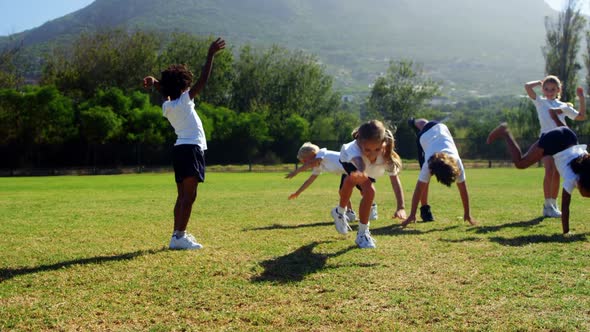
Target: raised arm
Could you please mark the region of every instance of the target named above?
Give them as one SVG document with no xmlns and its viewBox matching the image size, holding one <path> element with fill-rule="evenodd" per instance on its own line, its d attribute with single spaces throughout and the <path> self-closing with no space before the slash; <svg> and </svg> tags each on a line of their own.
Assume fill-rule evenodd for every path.
<svg viewBox="0 0 590 332">
<path fill-rule="evenodd" d="M 465 181 L 461 182 L 458 182 L 457 185 L 459 191 L 463 206 L 464 210 L 464 215 L 463 219 L 468 222 L 472 225 L 476 225 L 475 221 L 472 217 L 470 213 L 470 209 L 469 196 L 467 188 L 466 183 Z"/>
<path fill-rule="evenodd" d="M 541 86 L 543 82 L 540 80 L 536 80 L 538 81 L 532 81 L 525 83 L 525 89 L 527 93 L 527 94 L 532 100 L 536 100 L 537 95 L 534 89 L 537 86 Z"/>
<path fill-rule="evenodd" d="M 391 185 L 396 198 L 397 207 L 395 212 L 393 216 L 394 219 L 397 218 L 404 220 L 406 217 L 404 197 L 403 190 L 399 177 L 396 175 L 391 175 L 390 178 Z"/>
<path fill-rule="evenodd" d="M 575 120 L 579 121 L 583 121 L 587 119 L 586 112 L 586 107 L 585 100 L 584 91 L 582 87 L 578 87 L 576 90 L 576 93 L 578 97 L 579 101 L 579 110 L 578 108 L 579 113 L 576 117 Z"/>
<path fill-rule="evenodd" d="M 225 48 L 225 41 L 219 37 L 218 39 L 211 43 L 209 48 L 206 62 L 202 69 L 201 75 L 197 81 L 190 90 L 189 93 L 190 98 L 193 99 L 200 94 L 207 82 L 210 75 L 213 63 L 213 59 L 216 53 Z"/>
<path fill-rule="evenodd" d="M 146 76 L 143 80 L 143 84 L 144 88 L 149 89 L 151 89 L 153 86 L 159 93 L 160 91 L 160 84 L 158 80 L 155 77 L 151 76 Z"/>
</svg>

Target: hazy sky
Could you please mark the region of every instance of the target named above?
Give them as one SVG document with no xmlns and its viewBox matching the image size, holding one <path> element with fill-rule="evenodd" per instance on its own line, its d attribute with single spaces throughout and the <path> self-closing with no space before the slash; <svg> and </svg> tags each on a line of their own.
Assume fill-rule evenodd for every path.
<svg viewBox="0 0 590 332">
<path fill-rule="evenodd" d="M 95 0 L 0 0 L 0 36 L 4 36 L 30 29 L 39 26 L 48 21 L 65 15 L 85 7 Z"/>
<path fill-rule="evenodd" d="M 50 20 L 61 17 L 84 7 L 95 1 L 93 0 L 0 0 L 0 36 L 4 36 L 37 27 Z M 543 0 L 556 10 L 562 9 L 564 4 L 569 0 Z M 588 1 L 582 0 L 586 7 L 581 10 L 590 16 L 590 9 Z"/>
</svg>

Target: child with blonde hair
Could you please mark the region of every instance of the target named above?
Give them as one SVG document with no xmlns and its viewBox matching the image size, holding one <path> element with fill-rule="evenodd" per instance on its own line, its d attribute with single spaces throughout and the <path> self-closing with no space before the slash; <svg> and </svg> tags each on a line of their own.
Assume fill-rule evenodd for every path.
<svg viewBox="0 0 590 332">
<path fill-rule="evenodd" d="M 395 144 L 393 134 L 381 121 L 372 120 L 362 124 L 352 132 L 354 140 L 342 146 L 340 153 L 340 161 L 348 176 L 344 179 L 340 193 L 340 203 L 331 212 L 337 231 L 342 234 L 347 234 L 350 229 L 349 221 L 345 213 L 346 205 L 350 199 L 354 186 L 360 186 L 362 197 L 359 208 L 359 226 L 355 242 L 360 248 L 375 248 L 376 244 L 369 231 L 369 216 L 376 192 L 374 184 L 376 178 L 388 173 L 394 194 L 396 198 L 397 207 L 393 217 L 402 219 L 406 218 L 404 203 L 403 189 L 398 176 L 402 166 L 401 159 L 394 150 Z"/>
<path fill-rule="evenodd" d="M 297 154 L 297 159 L 304 165 L 289 173 L 285 178 L 290 179 L 302 172 L 312 168 L 312 172 L 308 179 L 302 184 L 298 190 L 290 195 L 288 199 L 291 200 L 296 198 L 313 183 L 322 172 L 326 172 L 341 175 L 340 187 L 341 189 L 346 174 L 339 159 L 340 157 L 340 153 L 335 151 L 328 150 L 325 148 L 320 149 L 318 146 L 310 142 L 305 142 L 300 148 Z M 350 201 L 347 204 L 346 214 L 350 221 L 356 220 L 356 214 L 352 208 Z"/>
<path fill-rule="evenodd" d="M 424 156 L 424 160 L 414 192 L 412 202 L 410 214 L 406 220 L 401 223 L 402 228 L 406 226 L 410 223 L 416 221 L 416 214 L 419 202 L 427 193 L 430 178 L 433 174 L 440 183 L 450 187 L 456 181 L 464 209 L 464 214 L 463 219 L 473 225 L 477 224 L 470 214 L 469 197 L 466 184 L 465 171 L 457 149 L 451 134 L 447 126 L 436 121 L 429 121 L 425 119 L 417 119 L 411 122 L 418 131 L 419 142 Z"/>
<path fill-rule="evenodd" d="M 549 75 L 542 80 L 526 82 L 525 89 L 530 99 L 532 99 L 536 109 L 541 129 L 540 135 L 560 126 L 566 126 L 565 118 L 566 116 L 573 120 L 582 121 L 586 119 L 586 110 L 584 92 L 582 88 L 578 87 L 576 91 L 579 101 L 579 112 L 573 108 L 573 104 L 560 101 L 561 85 L 559 78 L 553 75 Z M 545 155 L 542 159 L 545 170 L 543 184 L 544 196 L 545 200 L 543 206 L 543 216 L 557 218 L 561 216 L 561 212 L 557 207 L 557 198 L 559 190 L 560 179 L 552 155 Z M 540 86 L 542 90 L 542 96 L 537 95 L 534 88 Z"/>
</svg>

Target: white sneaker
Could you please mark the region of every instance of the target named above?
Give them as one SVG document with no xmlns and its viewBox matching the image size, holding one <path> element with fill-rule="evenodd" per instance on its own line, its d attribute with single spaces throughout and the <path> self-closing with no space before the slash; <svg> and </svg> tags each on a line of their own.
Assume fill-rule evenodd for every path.
<svg viewBox="0 0 590 332">
<path fill-rule="evenodd" d="M 368 231 L 364 233 L 357 233 L 357 236 L 355 242 L 359 247 L 360 248 L 376 248 L 376 244 L 374 239 L 371 236 L 369 231 Z"/>
<path fill-rule="evenodd" d="M 375 203 L 374 202 L 371 206 L 371 208 L 369 218 L 370 222 L 372 220 L 377 220 L 378 218 L 378 213 L 377 204 Z"/>
<path fill-rule="evenodd" d="M 180 238 L 176 238 L 176 236 L 172 236 L 169 246 L 170 249 L 176 249 L 180 250 L 185 249 L 192 250 L 197 249 L 201 249 L 203 246 L 197 242 L 193 235 L 187 233 L 186 232 L 184 236 Z"/>
<path fill-rule="evenodd" d="M 349 223 L 350 222 L 353 222 L 357 220 L 357 218 L 356 213 L 352 210 L 347 210 L 346 213 L 345 213 L 348 218 Z"/>
<path fill-rule="evenodd" d="M 331 215 L 334 219 L 334 222 L 336 230 L 341 234 L 347 234 L 349 230 L 352 230 L 348 223 L 348 218 L 346 214 L 342 214 L 338 212 L 338 208 L 337 207 L 333 209 L 332 208 Z"/>
<path fill-rule="evenodd" d="M 543 216 L 545 217 L 556 218 L 560 218 L 562 213 L 555 207 L 551 205 L 549 206 L 545 206 L 544 204 L 543 209 Z"/>
</svg>

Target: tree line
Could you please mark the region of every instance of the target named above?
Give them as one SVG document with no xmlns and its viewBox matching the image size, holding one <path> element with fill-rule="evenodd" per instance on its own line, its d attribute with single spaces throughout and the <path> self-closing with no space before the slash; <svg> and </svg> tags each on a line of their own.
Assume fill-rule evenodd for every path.
<svg viewBox="0 0 590 332">
<path fill-rule="evenodd" d="M 457 138 L 466 138 L 465 151 L 475 156 L 484 149 L 482 139 L 498 122 L 508 120 L 519 137 L 535 137 L 538 132 L 538 123 L 533 105 L 527 99 L 511 97 L 480 98 L 451 103 L 432 104 L 433 97 L 443 95 L 441 84 L 429 78 L 420 65 L 408 60 L 392 60 L 384 73 L 376 79 L 368 96 L 351 101 L 344 100 L 332 87 L 333 80 L 317 57 L 300 50 L 291 50 L 278 46 L 263 48 L 246 45 L 237 50 L 229 49 L 216 57 L 211 77 L 197 104 L 211 148 L 207 158 L 217 163 L 274 162 L 294 162 L 297 148 L 305 141 L 341 143 L 349 140 L 352 129 L 366 119 L 377 118 L 396 128 L 398 141 L 413 142 L 413 134 L 404 122 L 411 116 L 448 121 Z M 19 56 L 23 45 L 18 45 L 0 52 L 0 147 L 10 147 L 14 158 L 0 167 L 17 167 L 38 166 L 27 157 L 27 152 L 42 146 L 66 146 L 74 144 L 85 153 L 85 164 L 92 164 L 93 152 L 106 145 L 171 146 L 175 139 L 173 131 L 161 113 L 161 98 L 155 92 L 141 90 L 141 79 L 150 73 L 156 76 L 170 64 L 184 63 L 198 76 L 211 39 L 183 33 L 166 35 L 143 31 L 106 30 L 82 35 L 68 47 L 53 50 L 39 58 L 42 70 L 37 84 L 25 85 Z M 577 61 L 586 20 L 577 9 L 578 0 L 569 0 L 567 9 L 555 19 L 546 18 L 547 40 L 542 51 L 546 61 L 546 73 L 558 75 L 564 82 L 562 100 L 574 100 L 580 65 Z M 398 152 L 405 158 L 414 158 L 414 144 L 398 145 Z M 588 134 L 588 126 L 583 122 L 574 128 L 582 135 Z M 590 56 L 584 56 L 585 66 L 590 68 Z M 586 40 L 590 42 L 590 32 L 585 32 Z"/>
</svg>

